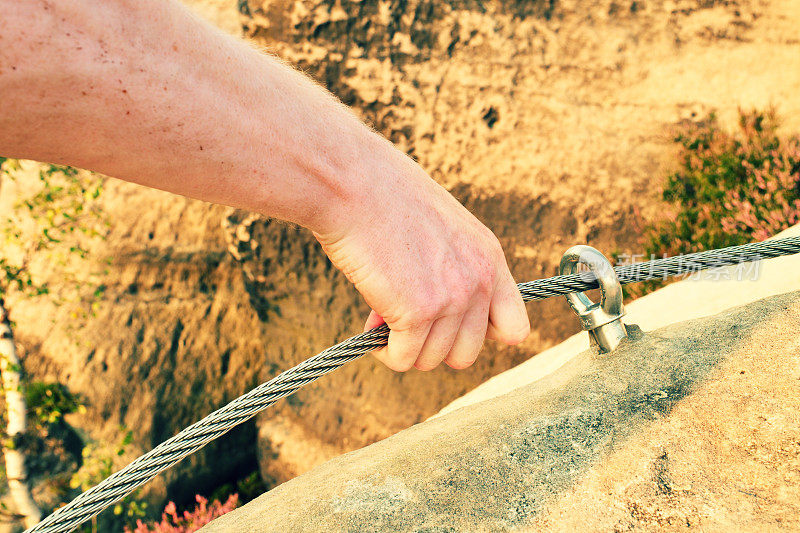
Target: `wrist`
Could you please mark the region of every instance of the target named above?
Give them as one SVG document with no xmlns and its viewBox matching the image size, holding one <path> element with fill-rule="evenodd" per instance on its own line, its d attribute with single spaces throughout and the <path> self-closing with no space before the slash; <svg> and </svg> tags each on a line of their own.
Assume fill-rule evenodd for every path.
<svg viewBox="0 0 800 533">
<path fill-rule="evenodd" d="M 373 224 L 376 217 L 387 210 L 393 192 L 398 190 L 415 165 L 407 156 L 378 134 L 359 123 L 362 132 L 348 143 L 344 150 L 347 154 L 330 161 L 326 154 L 321 154 L 322 160 L 317 167 L 316 177 L 323 190 L 323 199 L 306 226 L 314 232 L 318 239 L 326 241 L 337 241 L 357 228 Z"/>
</svg>

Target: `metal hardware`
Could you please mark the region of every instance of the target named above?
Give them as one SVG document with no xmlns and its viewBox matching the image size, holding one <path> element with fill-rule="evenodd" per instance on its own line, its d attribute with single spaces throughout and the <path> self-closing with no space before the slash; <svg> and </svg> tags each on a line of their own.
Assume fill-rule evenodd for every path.
<svg viewBox="0 0 800 533">
<path fill-rule="evenodd" d="M 560 275 L 578 273 L 578 264 L 585 264 L 596 275 L 602 295 L 599 303 L 592 302 L 583 292 L 571 293 L 564 295 L 577 315 L 583 328 L 589 332 L 590 340 L 603 353 L 610 351 L 617 347 L 623 338 L 627 337 L 627 331 L 621 319 L 624 314 L 622 289 L 613 267 L 603 254 L 594 248 L 586 245 L 578 245 L 572 247 L 565 252 L 560 262 Z"/>
</svg>

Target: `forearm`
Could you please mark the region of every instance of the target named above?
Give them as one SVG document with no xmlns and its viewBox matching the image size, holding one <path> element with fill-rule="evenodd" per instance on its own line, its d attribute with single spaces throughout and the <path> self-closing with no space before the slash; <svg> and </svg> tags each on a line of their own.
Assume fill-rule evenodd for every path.
<svg viewBox="0 0 800 533">
<path fill-rule="evenodd" d="M 246 208 L 325 232 L 338 228 L 347 204 L 359 205 L 363 193 L 376 185 L 368 182 L 387 161 L 398 157 L 388 143 L 364 126 L 335 98 L 296 71 L 197 20 L 181 6 L 161 0 L 134 1 L 108 0 L 57 1 L 51 2 L 0 0 L 4 21 L 0 41 L 0 154 L 72 165 L 203 200 Z"/>
<path fill-rule="evenodd" d="M 334 265 L 346 274 L 373 310 L 368 327 L 385 320 L 392 331 L 387 349 L 377 355 L 396 370 L 435 368 L 442 360 L 459 369 L 474 362 L 487 333 L 507 343 L 521 342 L 530 331 L 525 308 L 496 237 L 406 155 L 364 125 L 329 94 L 292 69 L 195 19 L 183 7 L 165 0 L 0 0 L 0 153 L 4 155 L 68 164 L 204 200 L 236 206 L 301 224 L 313 230 Z"/>
</svg>

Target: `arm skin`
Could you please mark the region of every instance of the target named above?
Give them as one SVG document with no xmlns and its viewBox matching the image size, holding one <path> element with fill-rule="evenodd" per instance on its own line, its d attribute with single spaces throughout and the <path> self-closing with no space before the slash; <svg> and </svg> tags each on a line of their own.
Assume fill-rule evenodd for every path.
<svg viewBox="0 0 800 533">
<path fill-rule="evenodd" d="M 442 361 L 458 369 L 473 363 L 487 334 L 506 343 L 520 343 L 529 333 L 528 317 L 496 237 L 406 155 L 362 123 L 332 95 L 295 70 L 204 23 L 177 2 L 162 0 L 0 0 L 0 155 L 67 164 L 190 197 L 243 208 L 297 223 L 311 229 L 334 264 L 345 273 L 374 311 L 366 322 L 369 329 L 385 321 L 392 328 L 388 346 L 375 355 L 394 370 L 433 369 Z"/>
</svg>

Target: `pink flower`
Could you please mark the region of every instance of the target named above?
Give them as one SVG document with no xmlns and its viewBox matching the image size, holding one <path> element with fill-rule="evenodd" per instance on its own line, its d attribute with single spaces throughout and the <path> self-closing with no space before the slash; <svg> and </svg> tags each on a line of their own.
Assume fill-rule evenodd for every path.
<svg viewBox="0 0 800 533">
<path fill-rule="evenodd" d="M 141 520 L 137 520 L 137 526 L 135 530 L 125 529 L 125 533 L 190 533 L 196 531 L 214 519 L 236 508 L 238 504 L 238 494 L 233 494 L 223 503 L 215 500 L 209 504 L 208 499 L 196 494 L 195 498 L 198 504 L 192 511 L 186 510 L 179 516 L 174 502 L 169 502 L 165 508 L 160 522 L 145 525 Z"/>
</svg>

